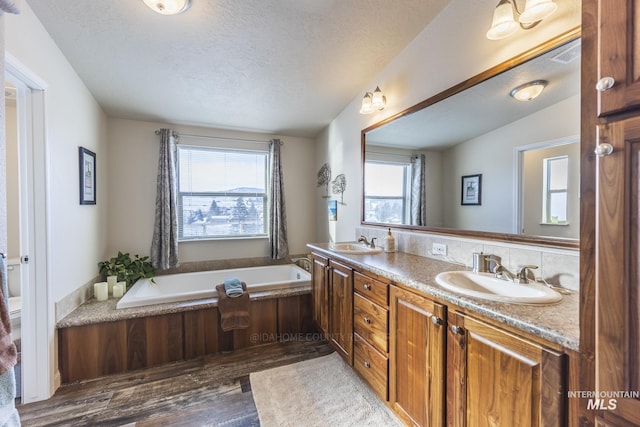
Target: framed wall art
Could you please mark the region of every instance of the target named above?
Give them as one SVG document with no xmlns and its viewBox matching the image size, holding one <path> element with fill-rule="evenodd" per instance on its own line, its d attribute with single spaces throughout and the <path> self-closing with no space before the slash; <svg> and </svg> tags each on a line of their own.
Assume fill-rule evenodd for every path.
<svg viewBox="0 0 640 427">
<path fill-rule="evenodd" d="M 96 205 L 96 154 L 93 152 L 83 147 L 79 147 L 79 199 L 81 205 Z"/>
<path fill-rule="evenodd" d="M 481 205 L 481 194 L 482 178 L 482 174 L 472 175 L 462 176 L 461 195 L 461 205 Z"/>
</svg>

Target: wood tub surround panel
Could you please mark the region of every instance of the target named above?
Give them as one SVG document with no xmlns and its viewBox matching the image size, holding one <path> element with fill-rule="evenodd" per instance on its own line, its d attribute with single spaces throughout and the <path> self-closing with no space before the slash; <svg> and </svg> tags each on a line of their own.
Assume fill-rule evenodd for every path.
<svg viewBox="0 0 640 427">
<path fill-rule="evenodd" d="M 282 338 L 287 339 L 292 334 L 309 332 L 311 321 L 311 296 L 303 295 L 251 301 L 251 321 L 248 329 L 223 332 L 220 327 L 220 317 L 217 307 L 123 320 L 60 328 L 58 332 L 59 344 L 59 365 L 62 383 L 69 383 L 163 364 L 180 360 L 272 342 Z"/>
</svg>

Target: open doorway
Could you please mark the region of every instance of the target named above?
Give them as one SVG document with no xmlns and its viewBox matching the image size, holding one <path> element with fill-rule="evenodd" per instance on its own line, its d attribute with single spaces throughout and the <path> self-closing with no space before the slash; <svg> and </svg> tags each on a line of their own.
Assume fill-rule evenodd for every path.
<svg viewBox="0 0 640 427">
<path fill-rule="evenodd" d="M 13 286 L 15 293 L 20 293 L 20 366 L 16 373 L 20 372 L 20 388 L 17 392 L 24 403 L 47 399 L 53 393 L 55 380 L 54 347 L 54 315 L 49 295 L 49 278 L 47 270 L 47 165 L 44 111 L 44 91 L 46 84 L 24 67 L 19 61 L 7 54 L 5 58 L 5 81 L 14 98 L 13 124 L 7 123 L 14 133 L 15 151 L 12 159 L 7 158 L 7 164 L 13 161 L 12 167 L 7 166 L 7 175 L 6 179 L 8 204 L 18 204 L 7 209 L 13 212 L 8 219 L 9 258 L 14 261 L 15 280 L 19 281 L 19 286 Z"/>
</svg>

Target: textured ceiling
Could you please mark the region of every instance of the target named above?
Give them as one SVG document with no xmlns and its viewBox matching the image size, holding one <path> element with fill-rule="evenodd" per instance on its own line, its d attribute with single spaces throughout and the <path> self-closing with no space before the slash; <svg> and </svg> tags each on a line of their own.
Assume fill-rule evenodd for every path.
<svg viewBox="0 0 640 427">
<path fill-rule="evenodd" d="M 312 137 L 329 124 L 398 53 L 443 9 L 448 0 L 195 0 L 188 12 L 175 16 L 163 16 L 152 11 L 140 0 L 28 0 L 29 5 L 107 114 L 114 117 L 256 131 Z"/>
</svg>

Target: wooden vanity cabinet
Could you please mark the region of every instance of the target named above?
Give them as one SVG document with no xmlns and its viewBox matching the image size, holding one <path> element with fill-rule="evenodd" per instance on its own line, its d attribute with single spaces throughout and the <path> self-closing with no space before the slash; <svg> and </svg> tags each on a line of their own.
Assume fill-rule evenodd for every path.
<svg viewBox="0 0 640 427">
<path fill-rule="evenodd" d="M 445 421 L 445 395 L 446 307 L 425 297 L 391 285 L 390 290 L 390 310 L 389 401 L 392 408 L 406 424 L 421 426 L 442 426 Z"/>
<path fill-rule="evenodd" d="M 603 116 L 623 112 L 640 107 L 640 39 L 636 33 L 638 29 L 634 28 L 640 21 L 640 9 L 635 1 L 621 0 L 597 0 L 598 16 L 599 23 L 597 27 L 598 35 L 597 41 L 599 54 L 597 59 L 598 81 L 609 76 L 615 80 L 613 87 L 603 91 L 598 91 L 598 115 Z"/>
<path fill-rule="evenodd" d="M 512 427 L 559 426 L 566 425 L 565 403 L 566 399 L 565 380 L 565 355 L 542 346 L 465 314 L 450 311 L 448 315 L 447 364 L 447 425 L 459 427 L 472 426 L 503 425 Z"/>
<path fill-rule="evenodd" d="M 313 321 L 317 329 L 325 336 L 329 331 L 329 309 L 328 274 L 329 262 L 328 258 L 315 253 L 311 253 L 312 262 L 312 313 Z"/>
<path fill-rule="evenodd" d="M 329 295 L 329 331 L 328 335 L 329 341 L 332 346 L 340 356 L 352 366 L 353 364 L 353 270 L 349 267 L 334 260 L 329 260 L 329 280 L 328 285 Z"/>
<path fill-rule="evenodd" d="M 388 362 L 389 334 L 388 284 L 384 282 L 354 271 L 354 312 L 353 316 L 354 338 L 354 368 L 365 380 L 383 401 L 388 401 Z"/>
</svg>

